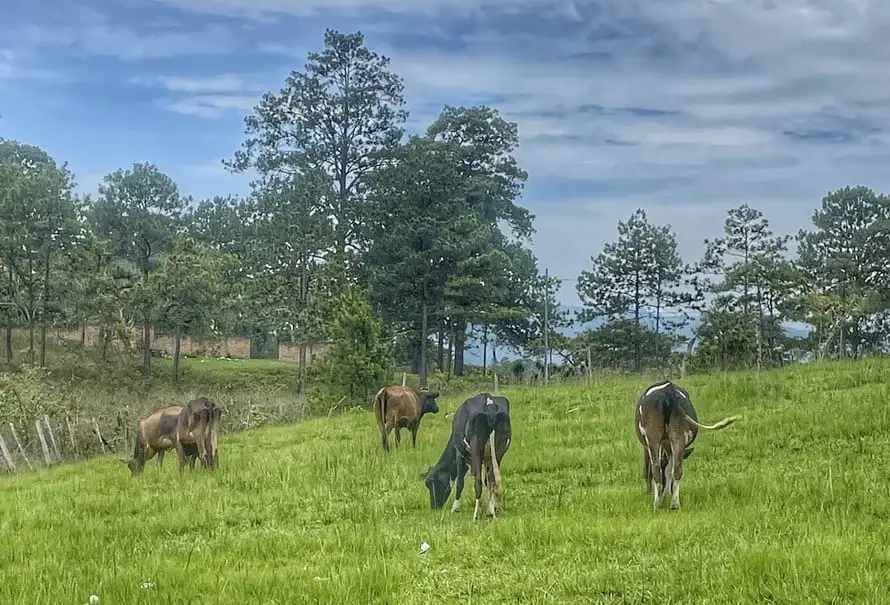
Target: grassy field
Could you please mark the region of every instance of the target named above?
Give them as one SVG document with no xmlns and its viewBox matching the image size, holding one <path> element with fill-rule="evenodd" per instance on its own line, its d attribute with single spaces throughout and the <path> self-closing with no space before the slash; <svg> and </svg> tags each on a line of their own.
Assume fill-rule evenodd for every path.
<svg viewBox="0 0 890 605">
<path fill-rule="evenodd" d="M 778 372 L 693 377 L 683 381 L 705 423 L 739 412 L 744 419 L 722 432 L 701 431 L 682 484 L 682 511 L 653 511 L 642 478 L 642 451 L 633 434 L 633 405 L 648 380 L 600 381 L 592 385 L 503 390 L 513 404 L 513 442 L 502 466 L 505 492 L 503 517 L 473 523 L 471 494 L 462 512 L 431 511 L 420 474 L 440 456 L 458 399 L 443 399 L 440 414 L 423 419 L 416 450 L 404 445 L 386 456 L 380 447 L 371 411 L 357 410 L 288 427 L 267 428 L 230 435 L 221 441 L 219 473 L 177 474 L 175 455 L 159 471 L 153 463 L 134 481 L 117 457 L 108 456 L 0 480 L 0 603 L 81 604 L 97 593 L 101 605 L 206 603 L 237 604 L 616 603 L 698 604 L 737 603 L 887 603 L 890 592 L 890 442 L 887 419 L 890 364 L 865 360 L 859 363 L 816 365 Z M 418 551 L 425 540 L 432 547 L 424 557 Z"/>
</svg>

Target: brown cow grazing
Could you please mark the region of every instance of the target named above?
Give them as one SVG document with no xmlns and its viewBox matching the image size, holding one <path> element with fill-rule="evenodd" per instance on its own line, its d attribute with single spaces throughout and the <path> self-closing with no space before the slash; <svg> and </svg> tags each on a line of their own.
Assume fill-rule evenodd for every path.
<svg viewBox="0 0 890 605">
<path fill-rule="evenodd" d="M 410 386 L 388 386 L 380 389 L 375 396 L 373 405 L 377 423 L 380 433 L 384 450 L 389 452 L 388 434 L 395 429 L 395 435 L 396 445 L 400 444 L 400 430 L 408 427 L 412 438 L 412 445 L 416 448 L 416 437 L 420 422 L 424 415 L 438 413 L 439 409 L 436 400 L 440 393 L 422 389 L 418 392 Z"/>
<path fill-rule="evenodd" d="M 188 443 L 196 443 L 203 468 L 214 469 L 218 468 L 218 428 L 221 412 L 213 402 L 204 396 L 188 401 L 180 412 L 177 427 L 175 445 L 179 454 L 181 472 L 184 468 L 188 459 L 184 449 Z"/>
<path fill-rule="evenodd" d="M 690 446 L 696 440 L 698 429 L 715 430 L 723 429 L 741 418 L 737 415 L 728 417 L 713 425 L 700 424 L 688 392 L 670 381 L 653 384 L 640 397 L 636 406 L 635 419 L 636 436 L 644 448 L 644 478 L 653 491 L 653 509 L 658 510 L 662 496 L 671 493 L 671 511 L 680 509 L 679 490 L 683 474 L 683 460 L 689 456 L 694 448 Z"/>
<path fill-rule="evenodd" d="M 493 517 L 500 513 L 502 488 L 500 464 L 510 445 L 512 433 L 509 400 L 504 397 L 481 393 L 465 401 L 455 412 L 452 422 L 452 431 L 444 450 L 436 464 L 422 475 L 429 491 L 431 508 L 441 509 L 447 501 L 451 491 L 451 482 L 456 479 L 456 489 L 452 512 L 459 512 L 466 471 L 471 470 L 475 480 L 475 503 L 473 519 L 478 519 L 484 476 L 489 490 L 488 514 Z"/>
<path fill-rule="evenodd" d="M 159 468 L 162 464 L 165 452 L 176 447 L 176 431 L 182 406 L 169 406 L 158 410 L 140 420 L 137 427 L 134 451 L 129 458 L 121 459 L 128 467 L 134 476 L 143 472 L 146 462 L 156 455 Z M 199 454 L 197 444 L 192 441 L 183 445 L 183 452 L 189 459 L 189 463 L 192 469 Z"/>
</svg>

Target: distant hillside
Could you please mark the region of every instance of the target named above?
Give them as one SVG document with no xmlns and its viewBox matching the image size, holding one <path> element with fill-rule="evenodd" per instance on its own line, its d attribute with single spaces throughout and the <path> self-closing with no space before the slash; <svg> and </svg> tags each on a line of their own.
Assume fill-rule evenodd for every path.
<svg viewBox="0 0 890 605">
<path fill-rule="evenodd" d="M 805 338 L 810 332 L 813 326 L 798 322 L 784 322 L 785 334 L 793 338 Z M 581 325 L 577 325 L 564 329 L 557 331 L 567 336 L 573 336 L 590 329 L 594 329 L 606 323 L 605 319 L 600 319 Z M 482 365 L 482 346 L 475 343 L 465 352 L 465 363 L 472 365 Z M 699 324 L 698 318 L 693 318 L 677 333 L 687 339 L 691 338 Z M 517 357 L 516 353 L 503 348 L 497 347 L 498 360 L 513 359 Z M 581 307 L 575 306 L 567 306 L 570 316 L 574 317 Z M 663 315 L 663 320 L 680 319 L 679 315 Z M 650 319 L 644 319 L 650 327 L 654 329 L 654 321 Z M 489 349 L 489 360 L 492 352 Z M 557 358 L 553 362 L 558 364 Z"/>
</svg>

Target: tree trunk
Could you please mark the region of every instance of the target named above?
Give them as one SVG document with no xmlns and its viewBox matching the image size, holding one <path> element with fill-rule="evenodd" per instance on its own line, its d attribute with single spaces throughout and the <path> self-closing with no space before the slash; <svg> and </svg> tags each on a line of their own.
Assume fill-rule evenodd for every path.
<svg viewBox="0 0 890 605">
<path fill-rule="evenodd" d="M 10 262 L 8 266 L 8 281 L 10 290 L 10 305 L 6 310 L 6 357 L 8 362 L 12 363 L 14 355 L 13 352 L 13 316 L 12 297 L 14 286 L 14 281 L 12 263 Z"/>
<path fill-rule="evenodd" d="M 143 319 L 143 371 L 146 376 L 150 376 L 151 372 L 151 323 L 148 314 L 146 313 Z"/>
<path fill-rule="evenodd" d="M 14 355 L 13 354 L 13 337 L 12 314 L 7 311 L 6 336 L 6 356 L 7 362 L 12 363 Z"/>
<path fill-rule="evenodd" d="M 50 267 L 50 255 L 48 246 L 45 258 L 44 280 L 43 297 L 41 311 L 41 320 L 40 353 L 39 363 L 40 367 L 45 367 L 46 363 L 46 342 L 47 330 L 49 289 Z"/>
<path fill-rule="evenodd" d="M 428 303 L 424 301 L 422 309 L 421 329 L 420 348 L 420 386 L 423 388 L 427 387 L 428 373 L 428 333 L 429 329 L 428 324 Z"/>
<path fill-rule="evenodd" d="M 467 325 L 462 319 L 458 324 L 458 327 L 455 334 L 454 363 L 454 372 L 455 376 L 464 376 L 464 360 L 466 337 Z"/>
<path fill-rule="evenodd" d="M 487 377 L 487 360 L 488 338 L 488 326 L 487 324 L 483 326 L 483 336 L 482 340 L 483 348 L 482 360 L 483 364 L 483 375 Z"/>
<path fill-rule="evenodd" d="M 181 331 L 179 327 L 175 328 L 173 348 L 174 348 L 173 355 L 173 381 L 175 385 L 179 382 L 179 377 L 181 342 Z"/>
<path fill-rule="evenodd" d="M 453 361 L 454 357 L 453 357 L 455 337 L 455 332 L 452 326 L 448 342 L 447 353 L 447 366 L 446 370 L 448 377 L 452 376 L 454 364 Z"/>
<path fill-rule="evenodd" d="M 444 321 L 440 321 L 438 332 L 437 355 L 437 366 L 439 371 L 445 372 L 444 362 L 445 348 L 444 344 L 445 336 L 445 326 Z"/>
<path fill-rule="evenodd" d="M 29 257 L 28 265 L 29 269 L 29 281 L 28 292 L 29 296 L 28 315 L 29 337 L 29 344 L 28 363 L 33 364 L 35 360 L 35 319 L 36 305 L 33 278 L 33 260 Z"/>
</svg>

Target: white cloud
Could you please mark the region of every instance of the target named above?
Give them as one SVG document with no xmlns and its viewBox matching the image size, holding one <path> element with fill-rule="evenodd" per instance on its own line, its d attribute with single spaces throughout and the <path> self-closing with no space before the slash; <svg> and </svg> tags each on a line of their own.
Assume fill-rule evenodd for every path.
<svg viewBox="0 0 890 605">
<path fill-rule="evenodd" d="M 258 51 L 262 66 L 286 56 L 289 67 L 301 68 L 307 50 L 320 46 L 321 30 L 305 38 L 290 29 L 304 19 L 284 20 L 288 16 L 324 15 L 332 27 L 359 14 L 369 47 L 392 57 L 392 69 L 405 79 L 413 130 L 422 130 L 445 104 L 490 103 L 519 125 L 521 141 L 517 156 L 533 182 L 546 177 L 553 191 L 532 187 L 524 201 L 537 216 L 536 251 L 554 272 L 576 275 L 615 233 L 615 222 L 642 206 L 653 220 L 673 223 L 688 261 L 700 253 L 702 238 L 720 234 L 726 209 L 747 201 L 763 210 L 778 231 L 791 232 L 806 224 L 823 194 L 847 184 L 863 184 L 890 192 L 890 142 L 885 129 L 890 120 L 890 47 L 885 40 L 890 24 L 890 5 L 882 0 L 600 0 L 509 0 L 485 4 L 470 0 L 155 0 L 155 5 L 187 13 L 282 18 L 275 27 L 257 21 L 239 34 L 238 43 Z M 140 29 L 114 28 L 99 18 L 54 39 L 61 44 L 75 44 L 95 54 L 128 58 L 171 56 L 178 53 L 204 55 L 199 77 L 191 77 L 186 66 L 176 74 L 146 79 L 163 93 L 162 105 L 172 111 L 207 118 L 250 111 L 264 90 L 278 91 L 287 73 L 236 73 L 221 61 L 217 76 L 208 76 L 209 55 L 233 51 L 233 35 L 219 25 L 190 34 L 173 20 Z M 10 69 L 0 54 L 0 77 Z M 572 288 L 563 288 L 563 299 L 574 300 Z M 416 38 L 426 36 L 427 46 L 418 50 Z M 559 179 L 586 182 L 561 184 Z"/>
</svg>

